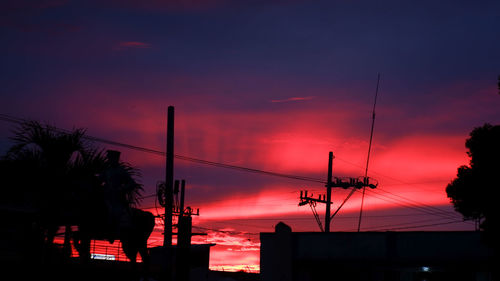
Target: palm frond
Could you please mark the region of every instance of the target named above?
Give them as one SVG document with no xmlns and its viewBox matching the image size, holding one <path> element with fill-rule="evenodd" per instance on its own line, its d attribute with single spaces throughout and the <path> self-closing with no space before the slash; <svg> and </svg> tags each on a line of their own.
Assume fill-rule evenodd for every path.
<svg viewBox="0 0 500 281">
<path fill-rule="evenodd" d="M 132 181 L 133 182 L 131 186 L 133 186 L 127 192 L 127 198 L 128 202 L 131 204 L 131 208 L 136 206 L 141 202 L 141 198 L 143 189 L 143 185 L 139 180 L 142 176 L 141 170 L 137 168 L 126 162 L 120 161 L 119 165 L 130 177 Z"/>
</svg>

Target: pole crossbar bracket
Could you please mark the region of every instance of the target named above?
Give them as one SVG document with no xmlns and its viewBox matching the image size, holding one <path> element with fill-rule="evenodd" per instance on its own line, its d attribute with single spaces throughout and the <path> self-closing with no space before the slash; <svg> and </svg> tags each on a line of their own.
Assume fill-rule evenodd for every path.
<svg viewBox="0 0 500 281">
<path fill-rule="evenodd" d="M 333 181 L 329 184 L 325 184 L 325 187 L 339 187 L 345 189 L 347 189 L 353 187 L 359 189 L 363 188 L 364 187 L 368 187 L 373 189 L 377 187 L 378 186 L 378 182 L 373 179 L 369 177 L 360 177 L 356 178 L 348 177 L 341 178 L 339 177 L 335 177 Z"/>
</svg>

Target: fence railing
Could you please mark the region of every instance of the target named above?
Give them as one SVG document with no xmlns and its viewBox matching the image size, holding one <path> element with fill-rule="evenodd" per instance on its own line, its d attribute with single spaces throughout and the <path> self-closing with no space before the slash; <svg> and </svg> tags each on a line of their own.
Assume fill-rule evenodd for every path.
<svg viewBox="0 0 500 281">
<path fill-rule="evenodd" d="M 90 249 L 91 258 L 99 260 L 118 261 L 130 261 L 127 257 L 123 251 L 121 241 L 117 240 L 112 244 L 107 241 L 103 240 L 91 240 Z M 64 244 L 64 236 L 56 236 L 53 243 L 60 245 Z M 79 254 L 73 244 L 71 244 L 72 249 L 71 253 L 71 257 L 79 257 Z M 137 257 L 137 262 L 143 262 L 139 254 Z"/>
</svg>

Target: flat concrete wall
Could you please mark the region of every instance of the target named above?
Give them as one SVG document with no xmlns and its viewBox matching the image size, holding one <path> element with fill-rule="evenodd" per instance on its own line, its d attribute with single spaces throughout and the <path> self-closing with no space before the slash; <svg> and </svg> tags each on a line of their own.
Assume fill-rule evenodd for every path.
<svg viewBox="0 0 500 281">
<path fill-rule="evenodd" d="M 494 253 L 481 242 L 480 232 L 345 232 L 323 233 L 316 232 L 296 233 L 289 231 L 272 233 L 261 233 L 261 277 L 263 281 L 280 280 L 316 280 L 310 276 L 323 275 L 330 270 L 343 271 L 346 275 L 353 274 L 360 280 L 414 280 L 407 276 L 417 276 L 429 274 L 425 272 L 419 273 L 425 265 L 432 265 L 433 269 L 437 269 L 443 273 L 449 271 L 464 272 L 455 275 L 472 276 L 485 276 Z M 462 280 L 479 280 L 476 278 L 467 278 Z"/>
</svg>

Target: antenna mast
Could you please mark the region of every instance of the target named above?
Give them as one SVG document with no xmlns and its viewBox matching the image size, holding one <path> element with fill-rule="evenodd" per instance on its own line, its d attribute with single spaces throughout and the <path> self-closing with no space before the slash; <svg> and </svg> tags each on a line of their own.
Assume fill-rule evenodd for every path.
<svg viewBox="0 0 500 281">
<path fill-rule="evenodd" d="M 369 147 L 367 156 L 367 160 L 365 169 L 365 173 L 364 177 L 367 178 L 369 163 L 371 151 L 372 142 L 374 129 L 375 119 L 376 114 L 375 113 L 376 106 L 379 88 L 380 77 L 380 73 L 378 73 L 377 83 L 375 96 L 373 108 L 372 113 L 372 120 L 370 136 L 369 143 Z M 358 232 L 360 232 L 361 227 L 362 215 L 363 211 L 364 199 L 366 187 L 363 187 L 362 198 L 359 217 L 358 226 Z"/>
</svg>

